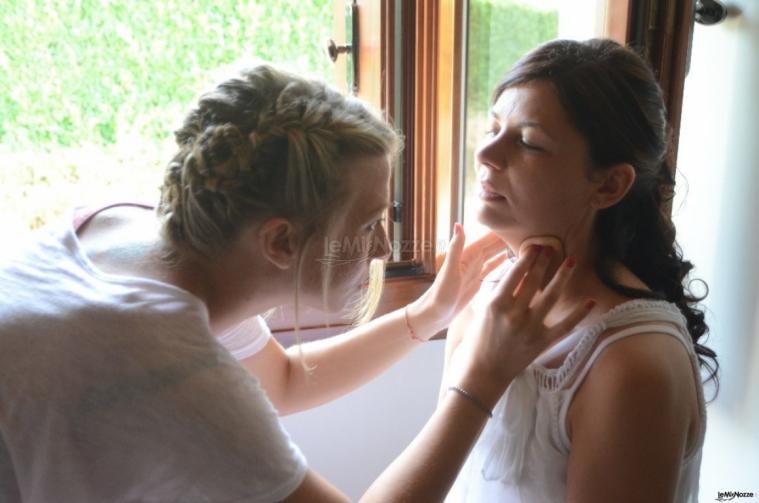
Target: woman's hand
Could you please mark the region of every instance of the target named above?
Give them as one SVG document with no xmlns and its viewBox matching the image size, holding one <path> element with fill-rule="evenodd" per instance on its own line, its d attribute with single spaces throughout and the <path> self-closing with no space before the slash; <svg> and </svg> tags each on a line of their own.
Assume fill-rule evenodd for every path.
<svg viewBox="0 0 759 503">
<path fill-rule="evenodd" d="M 467 305 L 479 288 L 483 278 L 502 263 L 507 258 L 506 245 L 498 236 L 491 232 L 464 247 L 466 239 L 462 225 L 457 223 L 454 227 L 454 234 L 446 254 L 438 256 L 437 261 L 439 271 L 433 284 L 422 296 L 408 307 L 412 325 L 417 325 L 434 328 L 424 331 L 431 335 L 447 327 L 463 307 Z"/>
<path fill-rule="evenodd" d="M 546 253 L 543 248 L 535 246 L 520 258 L 494 289 L 486 305 L 476 310 L 473 325 L 450 360 L 449 384 L 459 384 L 474 393 L 481 393 L 482 400 L 498 399 L 508 384 L 554 341 L 570 332 L 590 311 L 595 303 L 591 300 L 580 303 L 560 321 L 551 327 L 546 326 L 545 318 L 558 299 L 572 274 L 574 264 L 570 258 L 564 261 L 545 289 L 540 288 L 550 262 L 550 252 Z"/>
</svg>

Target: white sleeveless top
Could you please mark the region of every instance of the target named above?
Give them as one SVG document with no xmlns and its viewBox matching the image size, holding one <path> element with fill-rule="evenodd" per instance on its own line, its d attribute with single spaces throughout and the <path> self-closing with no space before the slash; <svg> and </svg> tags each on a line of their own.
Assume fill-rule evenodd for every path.
<svg viewBox="0 0 759 503">
<path fill-rule="evenodd" d="M 446 502 L 526 502 L 530 503 L 563 502 L 566 498 L 566 471 L 571 444 L 565 427 L 567 412 L 572 399 L 592 366 L 605 348 L 619 340 L 636 334 L 653 332 L 670 334 L 681 342 L 691 358 L 700 414 L 700 429 L 695 446 L 683 459 L 674 501 L 678 503 L 697 502 L 701 459 L 706 423 L 705 407 L 698 362 L 684 316 L 675 305 L 666 301 L 635 299 L 616 306 L 589 325 L 577 329 L 540 356 L 514 380 L 495 407 L 492 418 L 486 425 L 447 497 Z M 482 304 L 486 292 L 496 284 L 505 269 L 501 267 L 486 279 L 474 302 Z M 608 329 L 634 324 L 638 324 L 615 333 L 599 341 L 599 336 Z M 547 369 L 544 363 L 566 354 L 561 366 Z"/>
</svg>

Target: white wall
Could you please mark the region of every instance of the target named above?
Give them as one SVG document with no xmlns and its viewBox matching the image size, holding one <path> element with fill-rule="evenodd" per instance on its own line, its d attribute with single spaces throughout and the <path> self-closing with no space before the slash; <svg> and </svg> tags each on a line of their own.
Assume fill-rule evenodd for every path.
<svg viewBox="0 0 759 503">
<path fill-rule="evenodd" d="M 444 341 L 432 341 L 424 344 L 378 379 L 346 396 L 319 408 L 284 418 L 284 426 L 306 455 L 310 466 L 342 490 L 353 500 L 357 500 L 389 463 L 398 456 L 416 435 L 434 410 L 442 372 Z"/>
<path fill-rule="evenodd" d="M 697 265 L 692 275 L 705 279 L 711 291 L 705 302 L 711 333 L 708 345 L 717 351 L 722 370 L 721 389 L 717 400 L 708 407 L 708 428 L 702 471 L 700 501 L 714 501 L 718 491 L 759 492 L 759 309 L 759 186 L 759 3 L 755 0 L 732 1 L 742 12 L 715 26 L 695 26 L 690 73 L 686 79 L 678 164 L 677 192 L 673 213 L 684 255 Z"/>
</svg>

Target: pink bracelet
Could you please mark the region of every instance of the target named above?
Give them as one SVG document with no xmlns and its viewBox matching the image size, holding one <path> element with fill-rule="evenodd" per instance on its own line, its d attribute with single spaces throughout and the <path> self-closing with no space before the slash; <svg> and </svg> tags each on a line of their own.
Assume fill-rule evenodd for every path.
<svg viewBox="0 0 759 503">
<path fill-rule="evenodd" d="M 408 304 L 404 309 L 404 319 L 411 338 L 412 339 L 421 342 L 425 342 L 425 340 L 417 336 L 416 333 L 410 323 L 408 315 Z"/>
</svg>

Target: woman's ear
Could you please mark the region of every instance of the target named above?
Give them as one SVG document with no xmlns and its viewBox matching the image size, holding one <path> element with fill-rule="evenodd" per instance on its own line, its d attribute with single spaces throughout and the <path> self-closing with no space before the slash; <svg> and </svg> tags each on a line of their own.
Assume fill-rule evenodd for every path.
<svg viewBox="0 0 759 503">
<path fill-rule="evenodd" d="M 627 193 L 634 182 L 636 177 L 635 169 L 628 163 L 620 163 L 604 171 L 602 176 L 599 179 L 598 185 L 592 197 L 592 204 L 595 209 L 602 209 L 611 207 L 621 200 Z"/>
<path fill-rule="evenodd" d="M 281 218 L 273 218 L 266 221 L 259 227 L 257 234 L 260 247 L 264 257 L 270 261 L 274 266 L 282 270 L 286 270 L 293 266 L 297 255 L 297 249 L 298 243 L 296 227 L 288 220 Z"/>
</svg>

